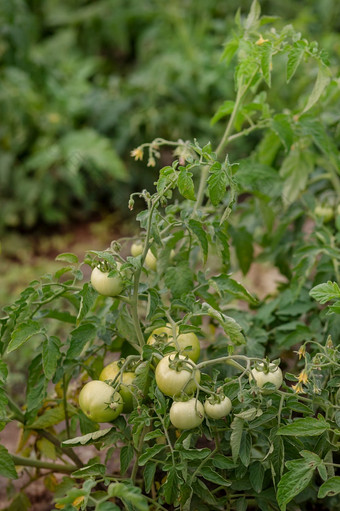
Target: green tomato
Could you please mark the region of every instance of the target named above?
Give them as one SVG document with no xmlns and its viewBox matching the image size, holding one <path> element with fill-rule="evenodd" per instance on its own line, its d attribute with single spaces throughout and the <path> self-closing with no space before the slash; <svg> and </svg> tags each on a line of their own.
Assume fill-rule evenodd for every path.
<svg viewBox="0 0 340 511">
<path fill-rule="evenodd" d="M 196 389 L 195 381 L 191 379 L 192 377 L 192 372 L 190 366 L 187 364 L 183 364 L 183 367 L 179 367 L 178 370 L 170 367 L 170 363 L 178 360 L 182 362 L 187 359 L 182 355 L 168 354 L 157 365 L 155 373 L 156 381 L 157 385 L 163 394 L 172 397 L 182 391 L 189 395 L 193 393 Z M 200 381 L 200 373 L 197 368 L 195 371 L 195 378 L 198 384 Z M 186 366 L 188 370 L 184 368 Z"/>
<path fill-rule="evenodd" d="M 200 345 L 199 341 L 197 337 L 194 333 L 184 333 L 177 336 L 177 343 L 179 347 L 179 353 L 189 357 L 192 361 L 196 362 L 199 358 L 200 354 Z M 176 347 L 174 342 L 171 342 L 173 338 L 173 332 L 171 326 L 167 324 L 167 326 L 156 328 L 152 333 L 147 340 L 147 344 L 151 345 L 156 342 L 156 336 L 163 336 L 165 343 L 169 342 L 169 345 Z M 176 329 L 178 332 L 178 327 Z"/>
<path fill-rule="evenodd" d="M 133 257 L 137 257 L 138 255 L 142 254 L 143 250 L 143 246 L 142 243 L 138 242 L 134 242 L 131 247 L 131 254 Z"/>
<path fill-rule="evenodd" d="M 282 372 L 280 368 L 275 366 L 275 364 L 269 364 L 269 373 L 265 373 L 262 369 L 258 370 L 254 368 L 252 369 L 252 373 L 257 385 L 261 390 L 266 383 L 270 383 L 274 385 L 277 390 L 281 387 L 283 381 L 283 377 Z M 269 394 L 274 391 L 268 389 L 264 389 L 262 392 L 265 394 Z M 263 364 L 259 364 L 260 368 L 265 366 Z M 252 376 L 250 375 L 249 379 L 252 380 Z"/>
<path fill-rule="evenodd" d="M 145 259 L 145 264 L 147 268 L 153 271 L 156 271 L 157 269 L 157 259 L 154 255 L 150 249 L 147 252 Z"/>
<path fill-rule="evenodd" d="M 183 430 L 192 429 L 200 426 L 203 421 L 204 417 L 204 408 L 201 402 L 193 398 L 189 400 L 184 402 L 173 402 L 173 403 L 170 409 L 170 420 L 173 426 L 178 429 Z"/>
<path fill-rule="evenodd" d="M 118 274 L 111 277 L 108 276 L 110 272 L 103 272 L 97 267 L 95 267 L 92 272 L 91 277 L 91 283 L 94 289 L 100 294 L 106 296 L 116 296 L 120 294 L 123 290 L 124 286 L 122 278 Z"/>
<path fill-rule="evenodd" d="M 204 410 L 206 414 L 209 418 L 216 419 L 220 419 L 228 415 L 232 408 L 232 404 L 229 398 L 224 395 L 219 402 L 215 402 L 210 398 L 207 399 L 204 404 Z"/>
<path fill-rule="evenodd" d="M 332 207 L 327 206 L 323 206 L 319 205 L 318 207 L 317 205 L 314 211 L 316 216 L 320 218 L 326 223 L 330 221 L 334 216 L 334 212 Z"/>
<path fill-rule="evenodd" d="M 123 400 L 124 404 L 123 409 L 123 413 L 130 413 L 133 409 L 133 387 L 132 387 L 134 380 L 136 377 L 135 373 L 130 371 L 123 372 L 122 379 L 122 383 L 119 375 L 115 383 L 119 384 L 118 390 Z M 114 361 L 103 368 L 102 372 L 100 373 L 99 380 L 102 381 L 106 381 L 111 383 L 116 377 L 120 370 L 118 361 Z"/>
<path fill-rule="evenodd" d="M 121 395 L 105 382 L 97 380 L 93 380 L 86 384 L 85 385 L 80 392 L 79 397 L 79 405 L 84 414 L 93 421 L 98 423 L 109 422 L 113 421 L 119 416 L 123 409 L 123 401 Z"/>
</svg>

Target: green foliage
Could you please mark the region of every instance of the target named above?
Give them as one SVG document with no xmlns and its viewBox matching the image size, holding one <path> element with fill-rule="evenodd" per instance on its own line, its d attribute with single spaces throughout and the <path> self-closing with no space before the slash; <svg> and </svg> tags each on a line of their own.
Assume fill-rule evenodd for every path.
<svg viewBox="0 0 340 511">
<path fill-rule="evenodd" d="M 338 509 L 339 477 L 339 301 L 339 216 L 338 133 L 331 114 L 339 99 L 336 80 L 331 78 L 325 54 L 289 25 L 271 29 L 272 17 L 261 17 L 259 4 L 254 0 L 248 16 L 236 15 L 236 27 L 223 53 L 223 65 L 235 60 L 235 92 L 214 119 L 228 118 L 219 144 L 167 140 L 160 137 L 133 150 L 131 155 L 157 163 L 164 148 L 173 148 L 175 160 L 161 169 L 154 191 L 133 192 L 128 205 L 133 210 L 135 197 L 143 200 L 146 208 L 139 213 L 141 253 L 129 256 L 132 239 L 115 240 L 106 251 L 88 251 L 84 261 L 67 252 L 57 258 L 64 267 L 32 283 L 13 304 L 6 307 L 1 321 L 0 408 L 3 425 L 12 419 L 21 423 L 24 432 L 18 451 L 30 457 L 16 456 L 2 448 L 3 476 L 16 477 L 14 467 L 25 466 L 68 474 L 55 490 L 56 508 L 77 508 L 145 510 L 151 506 L 166 509 L 237 510 L 251 508 L 281 510 L 298 507 L 306 511 L 314 506 L 331 511 Z M 133 403 L 132 413 L 121 415 L 103 429 L 87 417 L 88 409 L 79 409 L 77 396 L 87 379 L 99 380 L 103 366 L 113 357 L 120 358 L 119 373 L 107 383 L 123 394 L 125 372 L 136 374 L 130 385 Z M 42 340 L 29 364 L 24 410 L 12 400 L 6 363 L 34 337 Z M 281 108 L 279 101 L 271 101 L 271 87 L 283 87 L 282 60 L 287 67 L 287 80 L 290 84 L 307 69 L 315 80 L 301 90 L 299 103 Z M 119 296 L 99 296 L 83 277 L 84 264 L 122 278 L 124 288 Z M 253 268 L 275 268 L 282 282 L 260 297 L 249 281 Z M 188 381 L 171 400 L 157 388 L 159 368 L 169 359 L 168 371 Z M 232 412 L 219 420 L 203 417 L 196 402 L 212 398 L 217 402 L 225 395 L 232 401 Z M 199 362 L 177 356 L 180 334 L 189 337 L 195 334 L 202 340 Z M 196 406 L 182 431 L 173 426 L 170 408 L 177 399 L 185 410 L 188 399 Z M 253 150 L 236 159 L 233 152 L 234 141 L 244 141 L 250 132 L 258 138 Z M 269 383 L 279 363 L 286 374 L 282 387 Z M 91 445 L 106 455 L 88 458 L 83 447 Z M 333 215 L 318 215 L 317 206 L 327 203 Z M 267 381 L 261 389 L 255 376 L 259 371 Z M 119 459 L 120 469 L 110 470 L 110 461 Z M 90 18 L 96 10 L 90 3 L 85 11 Z M 62 23 L 64 7 L 53 23 Z M 81 21 L 69 13 L 69 24 Z M 85 454 L 80 460 L 74 447 Z M 26 444 L 33 432 L 34 442 Z"/>
</svg>

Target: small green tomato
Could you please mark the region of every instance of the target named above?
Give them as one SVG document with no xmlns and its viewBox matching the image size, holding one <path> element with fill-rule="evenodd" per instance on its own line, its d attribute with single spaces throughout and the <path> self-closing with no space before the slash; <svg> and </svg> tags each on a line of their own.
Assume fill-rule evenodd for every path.
<svg viewBox="0 0 340 511">
<path fill-rule="evenodd" d="M 210 398 L 207 399 L 204 404 L 204 409 L 206 414 L 209 418 L 216 419 L 220 419 L 228 415 L 232 408 L 232 404 L 230 400 L 227 396 L 222 396 L 220 402 L 215 402 Z"/>
<path fill-rule="evenodd" d="M 79 395 L 79 405 L 84 414 L 93 421 L 98 423 L 109 422 L 113 421 L 119 416 L 123 409 L 123 400 L 120 394 L 114 390 L 111 386 L 104 382 L 97 380 L 93 380 L 84 385 Z"/>
<path fill-rule="evenodd" d="M 201 402 L 193 398 L 189 400 L 182 402 L 173 402 L 173 403 L 170 409 L 170 420 L 173 426 L 178 429 L 182 430 L 186 430 L 195 428 L 201 425 L 203 421 L 204 417 L 204 408 Z"/>
</svg>

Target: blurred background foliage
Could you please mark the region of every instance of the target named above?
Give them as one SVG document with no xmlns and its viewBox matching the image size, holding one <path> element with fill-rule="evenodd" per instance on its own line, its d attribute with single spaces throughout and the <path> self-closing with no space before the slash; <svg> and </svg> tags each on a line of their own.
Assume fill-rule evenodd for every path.
<svg viewBox="0 0 340 511">
<path fill-rule="evenodd" d="M 234 27 L 234 16 L 239 6 L 246 15 L 251 4 L 251 0 L 142 0 L 1 0 L 0 5 L 0 113 L 0 196 L 1 206 L 0 231 L 13 230 L 27 231 L 43 226 L 64 226 L 103 216 L 113 211 L 122 211 L 128 215 L 126 206 L 129 192 L 152 186 L 157 170 L 130 159 L 130 151 L 141 143 L 157 137 L 191 139 L 195 137 L 201 142 L 218 140 L 223 130 L 223 122 L 212 125 L 211 119 L 215 111 L 224 100 L 233 98 L 233 63 L 228 65 L 220 59 L 224 44 Z M 293 0 L 262 0 L 262 14 L 279 16 L 278 25 L 292 22 L 306 37 L 317 40 L 329 53 L 332 66 L 337 68 L 340 51 L 340 3 L 336 0 L 297 2 Z M 274 80 L 270 95 L 279 108 L 284 103 L 293 109 L 310 78 L 307 73 L 300 73 L 287 97 L 281 80 Z M 257 134 L 233 145 L 234 159 L 248 155 L 257 142 Z M 164 154 L 164 164 L 172 156 Z"/>
<path fill-rule="evenodd" d="M 130 152 L 141 143 L 160 137 L 171 139 L 198 139 L 201 145 L 211 140 L 214 146 L 224 131 L 225 119 L 213 124 L 210 119 L 226 99 L 234 99 L 233 80 L 235 63 L 220 60 L 224 46 L 235 30 L 235 15 L 239 7 L 246 17 L 252 0 L 0 0 L 0 226 L 1 244 L 0 271 L 4 278 L 0 293 L 0 305 L 10 302 L 26 284 L 46 271 L 52 271 L 51 261 L 57 253 L 72 250 L 82 257 L 87 248 L 106 248 L 108 239 L 131 233 L 135 212 L 128 212 L 127 203 L 130 192 L 146 188 L 151 189 L 159 169 L 130 158 Z M 262 14 L 278 17 L 275 22 L 278 29 L 290 23 L 306 37 L 319 43 L 329 54 L 334 76 L 338 76 L 340 48 L 340 3 L 336 0 L 297 2 L 293 0 L 261 0 Z M 285 88 L 285 61 L 275 67 L 271 89 L 264 90 L 270 104 L 278 111 L 284 105 L 294 111 L 315 79 L 308 71 L 308 63 Z M 233 142 L 229 149 L 231 162 L 252 155 L 261 135 L 256 132 Z M 334 102 L 334 114 L 327 124 L 337 126 L 340 113 Z M 173 155 L 164 150 L 160 164 L 168 164 Z M 337 92 L 327 100 L 338 101 Z"/>
</svg>

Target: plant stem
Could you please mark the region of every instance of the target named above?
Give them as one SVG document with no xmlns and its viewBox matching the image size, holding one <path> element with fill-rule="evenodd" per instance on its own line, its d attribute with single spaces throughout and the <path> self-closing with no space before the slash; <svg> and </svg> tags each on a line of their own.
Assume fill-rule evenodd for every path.
<svg viewBox="0 0 340 511">
<path fill-rule="evenodd" d="M 14 455 L 10 455 L 13 461 L 16 466 L 29 466 L 37 468 L 47 469 L 51 470 L 55 472 L 64 473 L 73 473 L 77 468 L 73 465 L 69 465 L 67 464 L 63 465 L 47 462 L 42 461 L 40 460 L 32 459 Z"/>
</svg>

